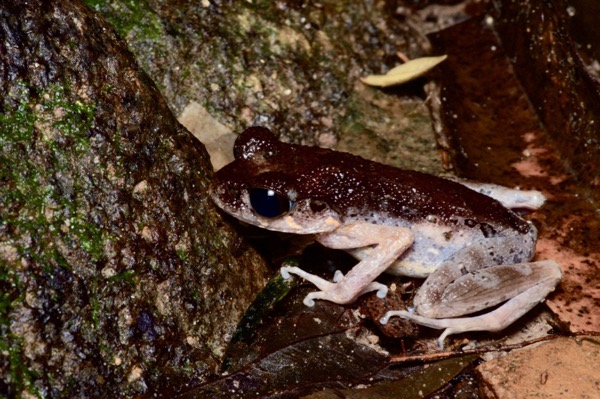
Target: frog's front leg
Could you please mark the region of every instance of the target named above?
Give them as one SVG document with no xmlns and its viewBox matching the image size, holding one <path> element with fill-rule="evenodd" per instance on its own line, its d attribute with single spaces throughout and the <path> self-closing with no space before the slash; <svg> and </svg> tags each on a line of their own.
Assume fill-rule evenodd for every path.
<svg viewBox="0 0 600 399">
<path fill-rule="evenodd" d="M 310 293 L 305 297 L 304 302 L 307 306 L 314 306 L 314 299 L 324 299 L 340 304 L 352 303 L 359 296 L 364 293 L 377 290 L 380 297 L 384 297 L 387 293 L 387 286 L 373 281 L 384 271 L 405 251 L 411 246 L 414 238 L 412 232 L 405 228 L 372 224 L 363 222 L 346 225 L 339 228 L 332 232 L 320 235 L 316 238 L 321 244 L 329 248 L 347 250 L 365 247 L 374 246 L 370 251 L 369 256 L 355 265 L 345 276 L 337 271 L 333 283 L 295 267 L 283 267 L 280 272 L 284 278 L 289 278 L 290 273 L 295 274 L 309 281 L 318 287 L 320 291 Z"/>
<path fill-rule="evenodd" d="M 447 335 L 471 331 L 500 331 L 525 314 L 548 295 L 560 281 L 562 273 L 559 265 L 553 261 L 526 262 L 533 256 L 526 251 L 521 253 L 514 249 L 520 241 L 536 239 L 533 234 L 529 236 L 501 237 L 477 242 L 465 248 L 443 263 L 425 282 L 415 297 L 415 312 L 389 311 L 380 322 L 385 323 L 392 315 L 412 320 L 419 324 L 438 329 L 445 329 L 438 341 L 441 348 Z M 502 303 L 502 305 L 490 312 L 478 316 L 468 317 L 456 317 L 470 314 Z M 523 263 L 511 264 L 497 264 L 511 260 Z"/>
</svg>

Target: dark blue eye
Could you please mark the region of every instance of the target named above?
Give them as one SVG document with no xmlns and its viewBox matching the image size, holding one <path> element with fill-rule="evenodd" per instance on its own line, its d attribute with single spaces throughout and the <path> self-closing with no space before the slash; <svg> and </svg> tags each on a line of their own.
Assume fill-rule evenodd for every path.
<svg viewBox="0 0 600 399">
<path fill-rule="evenodd" d="M 286 213 L 290 210 L 292 203 L 287 197 L 272 190 L 263 188 L 251 188 L 249 191 L 250 202 L 252 207 L 257 214 L 261 216 L 270 218 L 279 216 Z"/>
</svg>

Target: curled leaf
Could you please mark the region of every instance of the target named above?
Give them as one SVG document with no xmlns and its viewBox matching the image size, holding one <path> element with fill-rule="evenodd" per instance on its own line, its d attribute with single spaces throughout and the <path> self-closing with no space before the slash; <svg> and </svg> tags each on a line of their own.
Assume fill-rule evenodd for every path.
<svg viewBox="0 0 600 399">
<path fill-rule="evenodd" d="M 395 67 L 389 71 L 384 75 L 371 75 L 361 78 L 361 81 L 367 85 L 381 87 L 387 87 L 404 83 L 414 79 L 422 75 L 446 59 L 448 55 L 441 55 L 443 56 L 417 58 Z"/>
</svg>

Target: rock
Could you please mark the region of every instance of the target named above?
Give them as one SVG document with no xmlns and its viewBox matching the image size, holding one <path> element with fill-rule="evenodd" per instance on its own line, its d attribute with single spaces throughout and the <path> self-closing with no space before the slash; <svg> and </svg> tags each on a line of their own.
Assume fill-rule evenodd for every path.
<svg viewBox="0 0 600 399">
<path fill-rule="evenodd" d="M 224 348 L 241 314 L 265 282 L 266 267 L 221 219 L 206 194 L 212 169 L 203 146 L 177 122 L 152 81 L 138 67 L 134 58 L 106 21 L 80 1 L 14 1 L 0 3 L 0 284 L 0 390 L 9 396 L 131 397 L 151 389 L 201 380 L 217 370 Z"/>
<path fill-rule="evenodd" d="M 600 392 L 597 366 L 600 362 L 600 348 L 594 338 L 580 337 L 576 338 L 560 338 L 535 346 L 513 351 L 507 355 L 481 364 L 477 369 L 485 392 L 487 397 L 500 399 L 505 398 L 515 399 L 522 398 L 590 398 L 600 396 Z"/>
</svg>

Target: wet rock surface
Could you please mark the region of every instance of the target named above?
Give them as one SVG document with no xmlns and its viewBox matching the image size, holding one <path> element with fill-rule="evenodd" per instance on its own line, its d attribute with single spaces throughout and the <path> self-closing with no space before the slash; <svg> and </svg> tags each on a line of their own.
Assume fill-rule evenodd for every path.
<svg viewBox="0 0 600 399">
<path fill-rule="evenodd" d="M 1 392 L 11 397 L 130 397 L 155 386 L 199 379 L 215 371 L 236 321 L 264 282 L 265 268 L 218 217 L 205 191 L 212 170 L 203 146 L 177 122 L 151 80 L 137 66 L 135 59 L 105 20 L 79 1 L 13 1 L 0 4 L 0 278 Z"/>
</svg>

